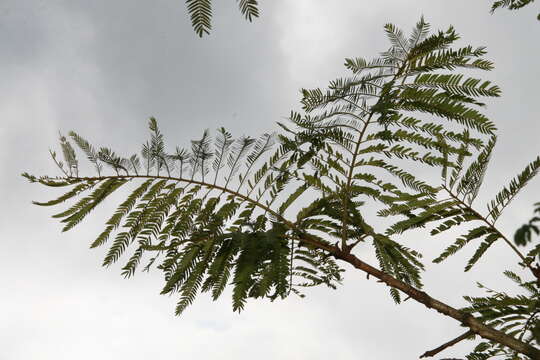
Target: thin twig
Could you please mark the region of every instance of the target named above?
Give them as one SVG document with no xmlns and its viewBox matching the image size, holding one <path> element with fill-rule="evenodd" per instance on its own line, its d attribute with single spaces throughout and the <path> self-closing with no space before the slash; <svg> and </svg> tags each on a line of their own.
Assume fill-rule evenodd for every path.
<svg viewBox="0 0 540 360">
<path fill-rule="evenodd" d="M 433 357 L 442 351 L 474 335 L 473 331 L 469 330 L 463 334 L 447 342 L 432 350 L 427 351 L 419 357 L 422 358 Z"/>
</svg>

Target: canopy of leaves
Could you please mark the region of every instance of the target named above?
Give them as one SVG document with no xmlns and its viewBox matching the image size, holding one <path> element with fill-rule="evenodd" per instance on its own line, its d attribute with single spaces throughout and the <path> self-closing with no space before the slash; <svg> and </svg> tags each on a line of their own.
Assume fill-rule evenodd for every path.
<svg viewBox="0 0 540 360">
<path fill-rule="evenodd" d="M 489 81 L 466 76 L 457 70 L 491 70 L 493 63 L 483 58 L 486 50 L 470 46 L 452 48 L 459 37 L 453 28 L 430 34 L 429 25 L 421 18 L 408 38 L 391 23 L 384 27 L 392 47 L 373 60 L 358 58 L 346 59 L 345 65 L 352 75 L 332 81 L 327 89 L 302 90 L 304 114 L 292 113 L 288 124 L 280 124 L 282 134 L 265 134 L 258 138 L 242 137 L 235 139 L 222 127 L 213 139 L 207 131 L 187 149 L 179 147 L 170 153 L 155 119 L 149 121 L 150 137 L 139 154 L 123 157 L 107 147 L 95 147 L 73 131 L 69 135 L 99 173 L 93 176 L 80 176 L 78 161 L 68 138 L 60 138 L 67 169 L 54 158 L 65 175 L 59 178 L 24 175 L 31 181 L 54 187 L 69 187 L 68 191 L 55 200 L 35 203 L 44 206 L 58 205 L 73 198 L 74 204 L 54 216 L 64 224 L 64 231 L 73 228 L 114 191 L 138 182 L 107 222 L 104 229 L 92 243 L 92 247 L 110 245 L 103 265 L 112 265 L 131 249 L 131 254 L 122 269 L 125 277 L 132 276 L 143 260 L 145 271 L 155 264 L 164 274 L 163 293 L 179 292 L 178 314 L 192 303 L 199 292 L 210 292 L 216 300 L 228 284 L 233 287 L 233 309 L 241 310 L 249 297 L 285 298 L 289 293 L 301 294 L 298 288 L 323 284 L 334 288 L 341 280 L 341 270 L 326 250 L 335 245 L 348 252 L 358 245 L 373 250 L 383 271 L 412 286 L 421 287 L 421 254 L 392 239 L 395 235 L 428 222 L 458 216 L 459 200 L 438 198 L 441 187 L 430 185 L 416 175 L 419 166 L 441 169 L 444 174 L 459 172 L 463 163 L 474 151 L 483 150 L 473 170 L 465 172 L 458 186 L 462 194 L 471 198 L 477 191 L 470 181 L 482 176 L 493 142 L 484 143 L 484 139 L 493 135 L 496 126 L 478 110 L 483 106 L 480 98 L 500 96 L 500 89 Z M 386 229 L 378 229 L 368 220 L 371 215 L 406 218 Z M 479 236 L 491 236 L 490 230 L 481 229 L 465 238 L 465 243 Z M 193 12 L 205 4 L 188 1 Z M 400 302 L 400 294 L 393 288 L 390 293 L 396 302 Z M 515 193 L 520 180 L 508 190 Z M 107 166 L 113 174 L 105 174 Z"/>
</svg>

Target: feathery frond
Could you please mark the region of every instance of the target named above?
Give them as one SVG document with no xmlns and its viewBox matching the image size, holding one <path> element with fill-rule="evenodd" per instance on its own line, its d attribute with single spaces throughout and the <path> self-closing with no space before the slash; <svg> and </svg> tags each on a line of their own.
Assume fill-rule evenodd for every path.
<svg viewBox="0 0 540 360">
<path fill-rule="evenodd" d="M 259 13 L 258 4 L 257 0 L 237 0 L 239 8 L 241 12 L 245 17 L 250 22 L 255 18 L 259 17 Z"/>
<path fill-rule="evenodd" d="M 190 16 L 193 28 L 199 37 L 209 34 L 212 27 L 211 23 L 212 11 L 212 7 L 211 0 L 186 0 L 186 4 L 189 15 Z"/>
<path fill-rule="evenodd" d="M 493 221 L 497 220 L 503 210 L 514 198 L 520 190 L 524 188 L 531 179 L 537 175 L 540 168 L 540 156 L 533 161 L 515 178 L 494 197 L 496 198 L 489 203 L 488 208 L 489 215 Z"/>
<path fill-rule="evenodd" d="M 517 10 L 521 9 L 526 6 L 531 4 L 536 0 L 496 0 L 498 1 L 494 1 L 492 5 L 491 11 L 492 15 L 497 9 L 501 8 L 505 8 L 509 10 Z M 540 12 L 537 17 L 538 20 L 540 20 Z"/>
<path fill-rule="evenodd" d="M 185 1 L 188 13 L 190 17 L 193 29 L 199 37 L 203 37 L 205 35 L 209 35 L 212 29 L 212 18 L 213 14 L 212 7 L 212 0 L 187 0 Z M 241 14 L 250 22 L 255 18 L 259 17 L 259 5 L 257 0 L 237 0 L 238 8 Z"/>
<path fill-rule="evenodd" d="M 84 152 L 88 159 L 94 166 L 99 176 L 103 167 L 99 162 L 98 154 L 92 145 L 89 144 L 89 142 L 76 133 L 70 130 L 69 135 L 83 152 Z"/>
<path fill-rule="evenodd" d="M 438 222 L 434 234 L 479 217 L 464 207 L 459 198 L 439 199 L 442 188 L 421 178 L 422 171 L 411 170 L 411 165 L 437 169 L 459 178 L 460 196 L 474 197 L 477 192 L 475 181 L 482 178 L 493 142 L 484 145 L 485 134 L 491 136 L 496 127 L 478 110 L 484 105 L 478 99 L 500 96 L 499 87 L 479 78 L 467 77 L 457 70 L 490 70 L 493 64 L 484 58 L 485 49 L 468 46 L 456 49 L 451 46 L 460 38 L 453 28 L 430 35 L 429 26 L 422 17 L 408 37 L 394 25 L 385 26 L 391 48 L 376 59 L 350 58 L 344 64 L 353 74 L 333 80 L 326 89 L 302 89 L 303 113 L 291 113 L 289 124 L 280 124 L 282 134 L 264 134 L 257 138 L 243 136 L 236 139 L 222 127 L 213 139 L 207 129 L 200 139 L 192 141 L 189 150 L 178 147 L 170 154 L 155 118 L 149 120 L 150 139 L 142 146 L 141 158 L 135 155 L 126 159 L 105 146 L 98 151 L 85 140 L 72 132 L 72 137 L 94 165 L 105 163 L 114 171 L 112 175 L 100 170 L 97 176 L 85 177 L 64 171 L 64 179 L 38 178 L 25 174 L 29 180 L 51 186 L 72 186 L 63 196 L 42 205 L 55 205 L 72 198 L 81 198 L 76 204 L 58 215 L 70 229 L 115 189 L 127 182 L 143 180 L 118 207 L 91 247 L 103 246 L 112 237 L 103 265 L 112 265 L 133 248 L 122 270 L 124 277 L 131 277 L 143 261 L 149 258 L 147 269 L 154 265 L 163 272 L 165 281 L 162 293 L 179 293 L 176 314 L 182 313 L 201 292 L 210 292 L 216 300 L 228 285 L 232 286 L 233 310 L 243 310 L 249 298 L 267 297 L 272 300 L 294 293 L 303 296 L 298 288 L 320 285 L 335 288 L 342 280 L 341 269 L 327 251 L 333 247 L 344 253 L 351 252 L 356 245 L 371 249 L 378 259 L 381 270 L 408 285 L 421 288 L 421 254 L 401 244 L 394 236 Z M 494 240 L 492 229 L 483 227 L 461 238 L 442 255 L 454 253 L 467 243 L 485 237 L 468 266 L 473 266 Z M 211 0 L 187 0 L 195 30 L 201 36 L 210 30 Z M 379 229 L 367 220 L 369 212 L 399 219 L 386 229 Z M 248 21 L 257 15 L 257 2 L 239 0 L 238 5 Z M 461 170 L 476 148 L 484 150 L 474 166 L 461 175 Z M 286 217 L 301 202 L 308 204 L 290 220 Z M 390 290 L 395 302 L 401 301 L 398 290 Z M 95 187 L 90 197 L 80 195 Z M 318 248 L 305 239 L 315 239 Z"/>
</svg>

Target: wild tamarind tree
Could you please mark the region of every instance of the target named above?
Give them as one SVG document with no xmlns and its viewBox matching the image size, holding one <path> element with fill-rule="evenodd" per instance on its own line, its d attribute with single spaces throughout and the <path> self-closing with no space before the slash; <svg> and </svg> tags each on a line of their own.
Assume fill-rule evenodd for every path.
<svg viewBox="0 0 540 360">
<path fill-rule="evenodd" d="M 181 314 L 202 291 L 217 299 L 228 285 L 232 288 L 232 306 L 235 311 L 243 310 L 249 298 L 283 299 L 293 293 L 303 297 L 303 288 L 324 285 L 335 289 L 342 281 L 342 266 L 347 263 L 386 284 L 395 303 L 401 303 L 403 295 L 461 323 L 468 331 L 423 355 L 432 356 L 464 339 L 482 339 L 467 359 L 482 359 L 502 355 L 507 359 L 540 359 L 539 283 L 540 269 L 535 263 L 540 245 L 523 254 L 521 250 L 538 233 L 537 216 L 521 227 L 513 240 L 496 228 L 496 221 L 513 198 L 538 172 L 540 161 L 538 156 L 488 203 L 486 212 L 480 210 L 475 202 L 496 141 L 494 124 L 480 112 L 483 98 L 500 97 L 500 88 L 490 82 L 460 74 L 493 69 L 493 63 L 483 57 L 487 53 L 483 47 L 451 47 L 459 38 L 454 29 L 430 33 L 428 24 L 421 18 L 408 38 L 391 23 L 384 28 L 392 46 L 372 61 L 361 58 L 346 59 L 345 65 L 352 75 L 331 81 L 327 89 L 302 90 L 303 113 L 291 113 L 288 123 L 279 123 L 280 133 L 235 138 L 221 127 L 213 138 L 206 130 L 200 139 L 191 142 L 191 148 L 168 149 L 154 117 L 149 120 L 150 138 L 140 153 L 125 157 L 106 147 L 96 148 L 74 131 L 60 138 L 63 161 L 51 150 L 51 154 L 62 173 L 59 177 L 23 174 L 28 180 L 51 187 L 64 187 L 69 190 L 55 200 L 33 203 L 50 207 L 73 199 L 75 203 L 53 216 L 62 222 L 64 231 L 70 230 L 116 190 L 127 187 L 129 192 L 90 247 L 110 246 L 103 263 L 106 267 L 124 258 L 123 275 L 131 278 L 140 266 L 144 271 L 156 267 L 164 274 L 163 294 L 179 293 L 176 314 Z M 422 290 L 421 274 L 424 269 L 421 253 L 402 245 L 401 234 L 413 230 L 422 237 L 432 236 L 461 227 L 465 230 L 434 262 L 440 262 L 468 245 L 477 248 L 464 269 L 470 270 L 495 242 L 504 242 L 528 275 L 528 281 L 509 271 L 504 274 L 527 291 L 524 295 L 510 295 L 487 288 L 486 298 L 466 297 L 471 306 L 458 310 Z M 96 172 L 84 175 L 74 148 L 82 150 Z M 367 263 L 357 254 L 374 251 L 379 267 Z M 441 173 L 441 182 L 431 183 L 416 174 Z M 374 221 L 369 219 L 385 218 L 390 221 Z"/>
</svg>

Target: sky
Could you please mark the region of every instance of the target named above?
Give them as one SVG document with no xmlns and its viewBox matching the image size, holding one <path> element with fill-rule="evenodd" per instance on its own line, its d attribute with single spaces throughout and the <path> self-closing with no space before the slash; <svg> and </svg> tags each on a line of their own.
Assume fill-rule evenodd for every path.
<svg viewBox="0 0 540 360">
<path fill-rule="evenodd" d="M 215 303 L 203 295 L 180 317 L 174 317 L 175 297 L 158 295 L 163 282 L 157 270 L 124 281 L 118 267 L 100 268 L 105 249 L 87 249 L 116 205 L 113 200 L 94 212 L 85 222 L 65 234 L 51 215 L 55 210 L 33 206 L 30 201 L 52 199 L 56 193 L 25 181 L 19 173 L 60 175 L 49 158 L 48 149 L 57 147 L 58 133 L 74 130 L 96 144 L 112 146 L 119 152 L 134 153 L 147 138 L 147 118 L 155 116 L 170 145 L 189 146 L 189 140 L 200 136 L 203 130 L 224 126 L 235 135 L 254 135 L 276 130 L 275 121 L 283 121 L 293 109 L 299 109 L 299 89 L 323 86 L 335 77 L 345 75 L 344 58 L 358 56 L 372 58 L 388 48 L 382 26 L 389 21 L 408 31 L 423 14 L 433 29 L 445 29 L 452 24 L 462 36 L 461 43 L 486 47 L 497 68 L 485 76 L 502 87 L 503 97 L 489 101 L 486 112 L 499 128 L 499 139 L 479 202 L 488 199 L 540 152 L 537 91 L 540 25 L 536 19 L 537 8 L 489 15 L 490 1 L 386 0 L 373 1 L 353 0 L 261 0 L 261 17 L 250 24 L 242 19 L 233 1 L 215 1 L 212 35 L 200 40 L 192 30 L 182 0 L 24 0 L 3 0 L 0 4 L 0 215 L 0 360 L 39 359 L 253 359 L 412 359 L 465 331 L 456 322 L 411 301 L 395 306 L 384 286 L 349 268 L 343 285 L 336 290 L 321 288 L 309 290 L 304 300 L 293 296 L 281 301 L 249 301 L 244 312 L 233 314 L 228 293 Z M 465 305 L 462 294 L 479 295 L 475 281 L 503 289 L 509 285 L 500 274 L 516 261 L 501 243 L 469 273 L 461 272 L 472 248 L 440 265 L 428 264 L 452 239 L 424 237 L 407 238 L 408 245 L 424 251 L 428 267 L 424 279 L 426 292 L 456 307 Z M 509 235 L 530 217 L 533 202 L 540 200 L 540 180 L 536 179 L 519 195 L 500 220 L 500 228 Z M 462 356 L 472 345 L 465 342 L 437 358 Z"/>
</svg>

